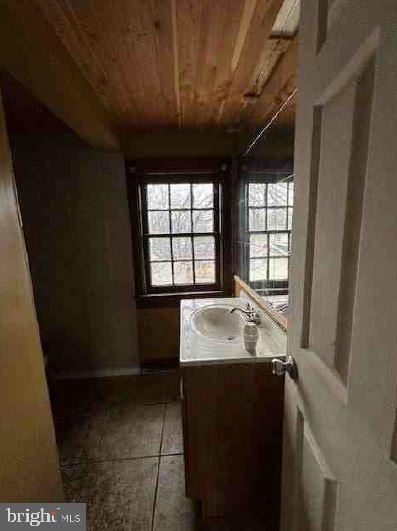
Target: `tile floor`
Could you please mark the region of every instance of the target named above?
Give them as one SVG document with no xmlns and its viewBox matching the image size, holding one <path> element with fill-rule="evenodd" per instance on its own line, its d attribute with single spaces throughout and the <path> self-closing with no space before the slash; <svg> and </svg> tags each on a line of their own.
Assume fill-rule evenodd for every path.
<svg viewBox="0 0 397 531">
<path fill-rule="evenodd" d="M 52 390 L 52 399 L 66 500 L 87 503 L 88 529 L 97 531 L 105 529 L 143 531 L 187 531 L 196 529 L 194 509 L 191 501 L 184 496 L 184 475 L 183 448 L 178 373 L 173 372 L 103 380 L 56 382 Z"/>
</svg>

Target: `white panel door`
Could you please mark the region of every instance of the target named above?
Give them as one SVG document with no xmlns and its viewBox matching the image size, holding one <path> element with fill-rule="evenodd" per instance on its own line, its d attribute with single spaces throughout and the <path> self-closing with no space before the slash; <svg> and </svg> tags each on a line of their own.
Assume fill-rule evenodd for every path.
<svg viewBox="0 0 397 531">
<path fill-rule="evenodd" d="M 298 367 L 298 380 L 286 376 L 281 525 L 282 531 L 387 531 L 397 530 L 397 430 L 396 411 L 397 389 L 397 2 L 393 0 L 303 0 L 300 25 L 299 94 L 295 152 L 295 191 L 291 291 L 292 314 L 288 348 Z"/>
</svg>

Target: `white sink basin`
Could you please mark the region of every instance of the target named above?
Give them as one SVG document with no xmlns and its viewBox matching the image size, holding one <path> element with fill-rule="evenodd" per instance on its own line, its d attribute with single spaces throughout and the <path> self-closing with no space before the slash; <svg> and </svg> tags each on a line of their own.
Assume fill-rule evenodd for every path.
<svg viewBox="0 0 397 531">
<path fill-rule="evenodd" d="M 239 342 L 241 337 L 243 323 L 237 312 L 232 314 L 231 310 L 235 307 L 231 305 L 211 305 L 195 310 L 191 316 L 191 326 L 194 331 L 199 334 L 215 341 L 228 342 Z"/>
</svg>

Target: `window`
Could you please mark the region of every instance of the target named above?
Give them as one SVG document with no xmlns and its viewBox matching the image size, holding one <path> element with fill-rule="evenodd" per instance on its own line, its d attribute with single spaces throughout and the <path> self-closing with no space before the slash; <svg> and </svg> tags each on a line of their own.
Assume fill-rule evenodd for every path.
<svg viewBox="0 0 397 531">
<path fill-rule="evenodd" d="M 248 231 L 248 276 L 250 284 L 259 291 L 268 294 L 275 294 L 285 292 L 288 286 L 289 262 L 291 243 L 292 216 L 293 204 L 293 183 L 284 181 L 278 182 L 248 182 L 248 217 L 247 221 Z"/>
<path fill-rule="evenodd" d="M 139 182 L 141 240 L 143 262 L 142 266 L 144 293 L 148 294 L 199 291 L 212 291 L 220 287 L 221 239 L 220 200 L 220 183 L 215 174 L 194 173 L 185 175 L 175 174 L 145 174 Z"/>
</svg>

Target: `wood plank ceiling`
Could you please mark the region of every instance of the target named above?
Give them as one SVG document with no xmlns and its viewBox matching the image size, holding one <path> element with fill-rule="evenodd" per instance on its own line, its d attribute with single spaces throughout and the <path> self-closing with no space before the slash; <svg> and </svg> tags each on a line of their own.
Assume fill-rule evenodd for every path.
<svg viewBox="0 0 397 531">
<path fill-rule="evenodd" d="M 297 37 L 272 36 L 272 30 L 282 4 L 281 0 L 34 0 L 108 110 L 113 116 L 120 132 L 167 129 L 198 130 L 214 128 L 230 131 L 252 129 L 264 123 L 296 87 Z M 294 105 L 283 115 L 284 125 L 292 125 L 294 118 Z"/>
</svg>

